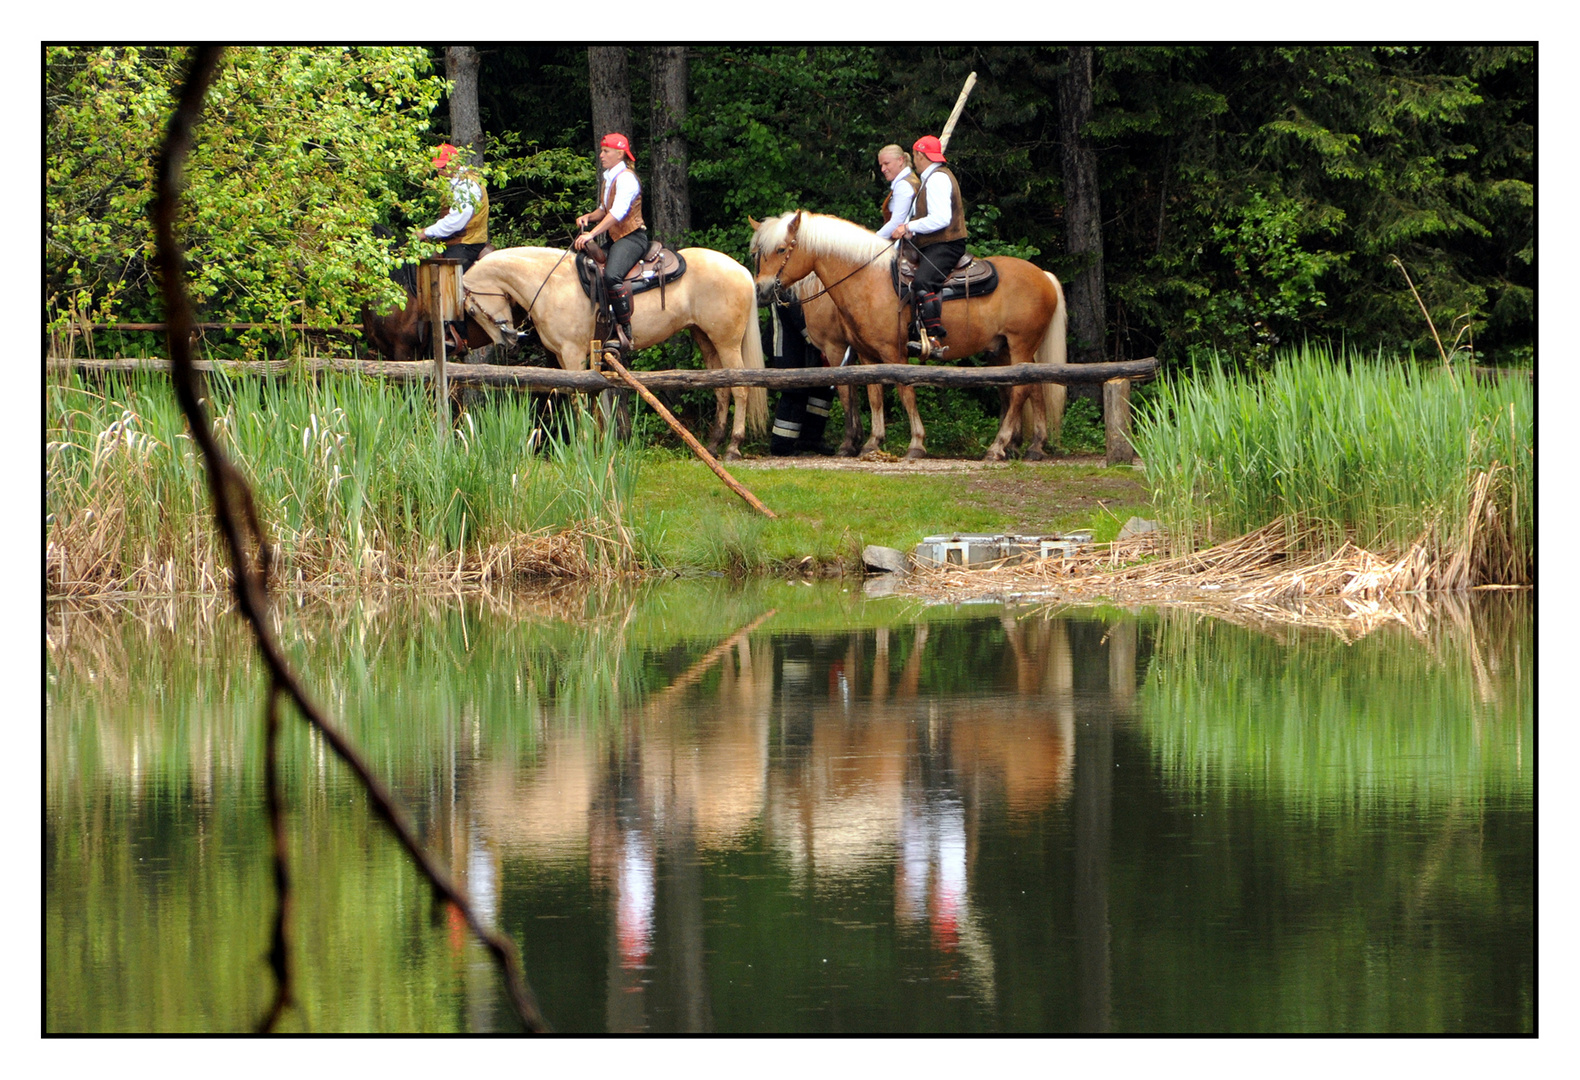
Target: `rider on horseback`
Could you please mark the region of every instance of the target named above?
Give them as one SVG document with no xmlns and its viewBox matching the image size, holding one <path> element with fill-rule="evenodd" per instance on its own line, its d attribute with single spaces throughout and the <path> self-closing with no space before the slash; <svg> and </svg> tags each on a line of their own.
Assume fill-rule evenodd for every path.
<svg viewBox="0 0 1580 1080">
<path fill-rule="evenodd" d="M 599 155 L 602 172 L 600 206 L 576 219 L 577 228 L 595 227 L 575 237 L 574 248 L 579 251 L 596 238 L 607 253 L 604 272 L 609 315 L 618 329 L 619 344 L 622 354 L 632 348 L 630 321 L 633 305 L 630 287 L 624 283 L 624 277 L 646 252 L 649 242 L 642 215 L 641 182 L 624 159 L 634 160 L 629 141 L 622 133 L 608 133 L 601 141 Z"/>
<path fill-rule="evenodd" d="M 885 224 L 876 232 L 880 238 L 887 240 L 892 238 L 896 229 L 909 218 L 919 185 L 919 181 L 911 166 L 909 157 L 901 147 L 891 144 L 884 147 L 877 152 L 877 161 L 881 173 L 890 184 L 890 189 L 879 207 L 885 218 Z"/>
<path fill-rule="evenodd" d="M 447 243 L 441 257 L 461 260 L 463 273 L 476 261 L 488 243 L 487 221 L 489 204 L 486 188 L 477 172 L 464 164 L 458 148 L 446 142 L 439 146 L 433 159 L 434 168 L 449 179 L 451 192 L 450 203 L 440 220 L 417 232 L 420 240 L 443 240 Z"/>
<path fill-rule="evenodd" d="M 958 181 L 947 167 L 939 138 L 926 134 L 912 145 L 919 162 L 929 162 L 920 175 L 920 184 L 910 219 L 893 230 L 895 238 L 911 237 L 919 252 L 912 293 L 912 304 L 929 337 L 942 339 L 948 335 L 941 322 L 942 304 L 937 292 L 966 250 L 967 231 Z"/>
</svg>

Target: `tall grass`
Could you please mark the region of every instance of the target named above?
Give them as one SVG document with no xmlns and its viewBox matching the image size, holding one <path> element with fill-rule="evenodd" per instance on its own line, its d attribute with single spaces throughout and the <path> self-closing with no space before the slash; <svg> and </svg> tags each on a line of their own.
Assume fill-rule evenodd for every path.
<svg viewBox="0 0 1580 1080">
<path fill-rule="evenodd" d="M 551 434 L 530 399 L 498 395 L 485 406 L 467 411 L 447 435 L 438 434 L 428 388 L 350 375 L 285 379 L 211 376 L 208 408 L 217 435 L 252 485 L 283 581 L 316 585 L 391 580 L 500 578 L 519 573 L 599 574 L 634 567 L 643 538 L 627 515 L 637 480 L 638 459 L 617 451 L 614 432 L 576 409 Z M 47 385 L 46 586 L 56 592 L 215 590 L 227 580 L 227 563 L 214 532 L 203 468 L 163 376 L 110 377 L 97 384 L 69 374 Z"/>
<path fill-rule="evenodd" d="M 1347 541 L 1377 553 L 1423 549 L 1441 571 L 1434 580 L 1448 588 L 1484 583 L 1528 584 L 1534 580 L 1533 389 L 1523 376 L 1483 382 L 1468 370 L 1303 347 L 1287 351 L 1265 374 L 1241 375 L 1218 361 L 1164 384 L 1136 416 L 1135 437 L 1159 513 L 1170 528 L 1176 552 L 1250 532 L 1277 519 L 1310 532 L 1330 555 Z"/>
</svg>

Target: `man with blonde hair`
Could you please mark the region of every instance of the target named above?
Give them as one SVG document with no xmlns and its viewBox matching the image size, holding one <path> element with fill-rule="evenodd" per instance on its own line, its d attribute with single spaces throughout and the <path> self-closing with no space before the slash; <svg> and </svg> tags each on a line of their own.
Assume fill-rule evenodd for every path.
<svg viewBox="0 0 1580 1080">
<path fill-rule="evenodd" d="M 920 183 L 912 169 L 909 157 L 901 147 L 892 143 L 877 151 L 878 167 L 891 188 L 880 205 L 880 211 L 887 218 L 877 234 L 881 238 L 887 240 L 892 238 L 896 228 L 908 219 Z"/>
</svg>

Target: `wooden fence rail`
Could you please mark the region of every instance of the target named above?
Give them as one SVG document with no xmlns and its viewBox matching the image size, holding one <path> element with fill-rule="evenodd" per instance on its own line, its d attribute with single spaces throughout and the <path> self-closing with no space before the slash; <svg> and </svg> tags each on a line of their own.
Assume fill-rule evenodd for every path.
<svg viewBox="0 0 1580 1080">
<path fill-rule="evenodd" d="M 1129 388 L 1132 382 L 1156 375 L 1156 357 L 1133 361 L 1062 365 L 1027 364 L 974 368 L 900 364 L 856 364 L 835 368 L 674 370 L 629 373 L 647 390 L 683 391 L 744 386 L 779 390 L 875 384 L 948 387 L 1004 386 L 1049 382 L 1067 384 L 1102 384 L 1108 464 L 1131 464 Z M 299 375 L 330 371 L 366 374 L 396 381 L 434 381 L 441 427 L 449 413 L 449 386 L 460 385 L 521 388 L 538 391 L 597 393 L 626 386 L 616 375 L 592 371 L 566 371 L 558 368 L 416 361 L 404 363 L 342 359 L 304 358 L 284 361 L 195 361 L 198 371 L 219 371 L 233 375 Z M 168 362 L 156 358 L 72 359 L 48 359 L 49 369 L 106 372 L 168 371 Z"/>
<path fill-rule="evenodd" d="M 632 371 L 633 376 L 650 389 L 679 390 L 755 387 L 780 390 L 870 384 L 951 387 L 1006 386 L 1031 383 L 1098 384 L 1114 379 L 1143 380 L 1156 375 L 1156 358 L 1130 361 L 1063 365 L 1026 364 L 973 368 L 904 364 L 858 364 L 831 368 Z M 592 371 L 568 371 L 549 367 L 451 363 L 445 366 L 449 383 L 595 393 L 623 385 L 616 376 Z M 366 374 L 399 381 L 426 380 L 435 377 L 433 361 L 395 362 L 316 358 L 276 361 L 195 361 L 196 369 L 238 375 L 313 373 L 328 371 Z M 168 362 L 155 358 L 114 358 L 110 359 L 50 359 L 47 365 L 52 369 L 91 372 L 167 371 Z"/>
</svg>

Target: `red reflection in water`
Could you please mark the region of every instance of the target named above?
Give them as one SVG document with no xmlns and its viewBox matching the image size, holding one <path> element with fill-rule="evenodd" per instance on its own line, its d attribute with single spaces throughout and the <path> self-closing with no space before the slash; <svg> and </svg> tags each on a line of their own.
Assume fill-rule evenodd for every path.
<svg viewBox="0 0 1580 1080">
<path fill-rule="evenodd" d="M 621 967 L 632 969 L 644 967 L 651 952 L 653 936 L 654 876 L 655 870 L 650 844 L 639 832 L 630 832 L 624 838 L 619 873 L 616 913 L 616 928 Z"/>
</svg>

